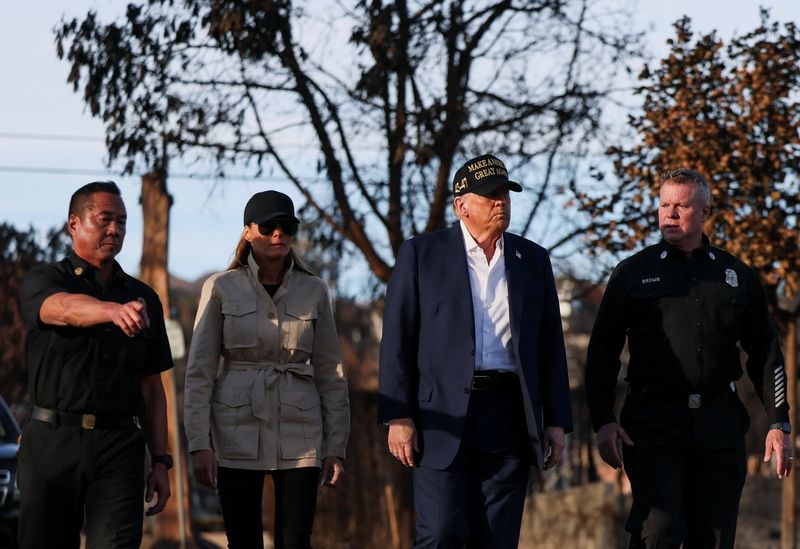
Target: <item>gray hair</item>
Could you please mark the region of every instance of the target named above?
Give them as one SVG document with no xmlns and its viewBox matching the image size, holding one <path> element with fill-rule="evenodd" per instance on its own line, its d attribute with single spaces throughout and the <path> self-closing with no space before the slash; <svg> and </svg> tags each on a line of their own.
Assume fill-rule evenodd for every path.
<svg viewBox="0 0 800 549">
<path fill-rule="evenodd" d="M 669 183 L 682 185 L 689 184 L 693 185 L 703 198 L 704 204 L 709 205 L 711 196 L 709 185 L 707 181 L 699 172 L 686 168 L 678 168 L 661 173 L 660 181 L 661 185 Z"/>
</svg>

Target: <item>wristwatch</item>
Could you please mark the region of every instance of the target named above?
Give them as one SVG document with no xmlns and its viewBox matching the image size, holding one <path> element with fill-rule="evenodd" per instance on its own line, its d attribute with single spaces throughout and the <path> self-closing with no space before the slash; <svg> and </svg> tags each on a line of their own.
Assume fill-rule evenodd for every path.
<svg viewBox="0 0 800 549">
<path fill-rule="evenodd" d="M 173 466 L 173 459 L 171 455 L 167 454 L 163 454 L 159 455 L 153 455 L 151 461 L 151 465 L 154 465 L 158 463 L 164 464 L 169 471 Z"/>
<path fill-rule="evenodd" d="M 785 421 L 783 422 L 779 422 L 773 423 L 769 425 L 769 430 L 778 429 L 787 434 L 791 434 L 791 426 L 790 422 Z"/>
</svg>

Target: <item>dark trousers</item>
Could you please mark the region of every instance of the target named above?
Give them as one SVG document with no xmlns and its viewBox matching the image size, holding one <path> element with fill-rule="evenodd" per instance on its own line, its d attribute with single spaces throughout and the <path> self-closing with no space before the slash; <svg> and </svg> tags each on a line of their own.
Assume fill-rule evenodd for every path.
<svg viewBox="0 0 800 549">
<path fill-rule="evenodd" d="M 517 548 L 529 474 L 532 461 L 529 446 L 520 386 L 517 380 L 509 386 L 485 391 L 472 391 L 469 404 L 467 422 L 461 445 L 453 463 L 443 471 L 420 466 L 414 469 L 413 476 L 416 517 L 416 536 L 413 545 L 414 549 L 431 548 L 474 548 L 513 549 Z"/>
<path fill-rule="evenodd" d="M 262 502 L 264 475 L 268 474 L 272 476 L 275 488 L 275 536 L 274 549 L 310 549 L 312 531 L 320 469 L 315 467 L 268 471 L 219 467 L 217 485 L 223 513 L 229 549 L 252 549 L 263 548 Z"/>
<path fill-rule="evenodd" d="M 633 504 L 626 528 L 631 534 L 630 548 L 679 548 L 682 543 L 684 549 L 716 548 L 725 549 L 734 547 L 738 506 L 746 475 L 744 435 L 749 425 L 746 409 L 735 396 L 725 402 L 697 409 L 650 402 L 629 395 L 621 414 L 621 424 L 635 444 L 623 447 L 625 470 L 630 480 L 633 494 Z"/>
<path fill-rule="evenodd" d="M 19 549 L 79 548 L 81 530 L 84 526 L 87 549 L 137 549 L 141 543 L 144 496 L 144 461 L 145 443 L 143 433 L 134 425 L 125 428 L 85 430 L 78 427 L 54 425 L 31 419 L 24 426 L 19 457 L 18 481 L 21 493 L 21 509 L 19 523 Z"/>
</svg>

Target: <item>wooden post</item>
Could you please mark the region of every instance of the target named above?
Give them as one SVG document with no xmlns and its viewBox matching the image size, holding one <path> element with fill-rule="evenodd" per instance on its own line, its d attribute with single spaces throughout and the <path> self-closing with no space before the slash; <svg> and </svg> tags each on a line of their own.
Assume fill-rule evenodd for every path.
<svg viewBox="0 0 800 549">
<path fill-rule="evenodd" d="M 163 306 L 165 319 L 170 317 L 169 280 L 167 265 L 169 224 L 169 211 L 173 201 L 166 188 L 166 173 L 151 172 L 142 176 L 142 192 L 140 200 L 143 216 L 143 243 L 140 267 L 140 278 L 157 292 Z M 156 530 L 155 535 L 157 544 L 176 543 L 182 548 L 195 546 L 190 525 L 190 502 L 186 469 L 186 458 L 181 442 L 174 369 L 161 375 L 167 399 L 168 439 L 168 452 L 174 456 L 175 468 L 169 473 L 171 497 L 163 511 L 155 517 Z"/>
<path fill-rule="evenodd" d="M 792 427 L 791 439 L 796 455 L 797 451 L 796 439 L 799 419 L 797 404 L 797 358 L 798 318 L 796 312 L 791 312 L 792 316 L 787 323 L 785 367 L 787 378 L 787 389 Z M 781 549 L 794 549 L 796 545 L 797 475 L 796 469 L 793 467 L 791 474 L 784 480 L 782 487 Z"/>
</svg>

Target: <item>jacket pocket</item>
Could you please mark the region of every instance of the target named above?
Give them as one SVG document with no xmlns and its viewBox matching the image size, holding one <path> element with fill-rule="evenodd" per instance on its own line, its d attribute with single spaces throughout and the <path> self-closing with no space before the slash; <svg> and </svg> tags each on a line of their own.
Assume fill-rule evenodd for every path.
<svg viewBox="0 0 800 549">
<path fill-rule="evenodd" d="M 321 403 L 319 395 L 314 389 L 307 391 L 279 391 L 280 407 L 280 440 L 282 459 L 296 459 L 321 457 L 322 435 L 322 420 Z"/>
<path fill-rule="evenodd" d="M 300 350 L 309 353 L 313 351 L 314 331 L 314 321 L 318 318 L 318 313 L 316 309 L 312 304 L 296 303 L 289 302 L 286 306 L 286 317 L 282 323 L 282 329 L 284 340 L 284 346 L 288 349 Z"/>
<path fill-rule="evenodd" d="M 223 315 L 223 343 L 224 347 L 230 349 L 255 347 L 257 343 L 257 306 L 255 301 L 227 301 L 222 304 L 221 311 Z"/>
<path fill-rule="evenodd" d="M 212 404 L 212 435 L 215 442 L 215 448 L 220 458 L 241 459 L 253 459 L 257 458 L 259 442 L 260 426 L 259 420 L 253 416 L 249 390 L 239 389 L 235 390 L 220 390 L 214 394 Z"/>
<path fill-rule="evenodd" d="M 418 401 L 430 402 L 432 395 L 432 387 L 428 386 L 420 385 L 418 389 Z"/>
</svg>

